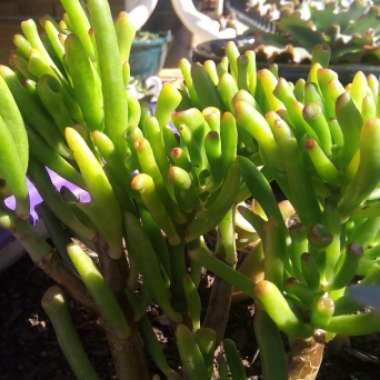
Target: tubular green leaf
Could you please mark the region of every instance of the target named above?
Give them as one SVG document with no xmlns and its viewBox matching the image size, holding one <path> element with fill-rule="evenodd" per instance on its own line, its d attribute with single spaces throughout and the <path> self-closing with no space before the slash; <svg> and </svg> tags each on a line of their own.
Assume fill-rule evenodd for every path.
<svg viewBox="0 0 380 380">
<path fill-rule="evenodd" d="M 115 26 L 118 42 L 120 53 L 121 62 L 123 63 L 129 61 L 130 53 L 132 45 L 134 39 L 136 34 L 136 30 L 133 24 L 130 20 L 130 18 L 126 12 L 121 12 L 116 19 Z"/>
<path fill-rule="evenodd" d="M 265 278 L 272 282 L 281 288 L 283 286 L 284 278 L 284 264 L 286 261 L 286 247 L 285 236 L 282 222 L 279 222 L 272 217 L 268 221 L 264 226 L 263 247 L 264 247 L 265 257 L 264 262 Z"/>
<path fill-rule="evenodd" d="M 229 65 L 230 67 L 230 71 L 232 75 L 236 82 L 238 79 L 238 66 L 237 62 L 238 58 L 240 55 L 239 51 L 236 45 L 233 41 L 228 41 L 226 45 L 225 51 L 228 58 Z"/>
<path fill-rule="evenodd" d="M 227 73 L 226 73 L 221 76 L 221 77 L 218 84 L 218 91 L 224 105 L 225 109 L 229 110 L 227 111 L 232 111 L 233 109 L 232 101 L 239 89 L 236 82 L 231 74 Z"/>
<path fill-rule="evenodd" d="M 317 141 L 310 137 L 306 137 L 304 144 L 306 150 L 316 171 L 323 181 L 330 184 L 336 184 L 339 178 L 339 174 L 337 169 L 335 166 L 319 145 Z"/>
<path fill-rule="evenodd" d="M 88 0 L 87 4 L 95 31 L 95 36 L 97 48 L 104 103 L 105 124 L 105 128 L 120 154 L 124 153 L 125 146 L 124 133 L 128 125 L 128 113 L 127 100 L 124 86 L 123 73 L 116 33 L 113 22 L 111 11 L 107 0 Z"/>
<path fill-rule="evenodd" d="M 70 157 L 70 153 L 59 132 L 56 128 L 53 128 L 54 122 L 44 110 L 38 101 L 22 85 L 13 71 L 5 66 L 0 66 L 0 74 L 5 80 L 15 99 L 25 121 L 29 125 L 46 141 L 46 143 L 65 157 Z"/>
<path fill-rule="evenodd" d="M 334 301 L 330 298 L 326 296 L 323 296 L 317 300 L 312 307 L 311 316 L 311 322 L 316 328 L 320 328 L 325 329 L 330 322 L 335 310 L 335 305 Z"/>
<path fill-rule="evenodd" d="M 0 75 L 0 115 L 3 120 L 8 127 L 9 131 L 12 135 L 21 165 L 23 169 L 24 173 L 26 173 L 28 163 L 29 151 L 28 143 L 28 139 L 24 123 L 22 117 L 15 101 L 10 90 L 7 85 L 4 79 Z"/>
<path fill-rule="evenodd" d="M 221 109 L 222 105 L 220 97 L 215 85 L 208 74 L 206 70 L 199 64 L 197 63 L 192 66 L 191 73 L 193 81 L 194 86 L 198 96 L 199 102 L 201 107 L 204 108 L 208 106 L 213 106 Z"/>
<path fill-rule="evenodd" d="M 157 255 L 149 240 L 136 217 L 130 213 L 126 213 L 125 220 L 126 224 L 128 249 L 134 251 L 133 256 L 140 255 L 140 258 L 144 280 L 149 292 L 164 311 L 173 322 L 181 322 L 181 316 L 173 308 L 170 303 L 170 291 L 162 276 L 160 266 Z"/>
<path fill-rule="evenodd" d="M 40 163 L 45 165 L 66 179 L 76 184 L 81 187 L 84 187 L 84 183 L 80 174 L 74 167 L 41 139 L 36 133 L 29 129 L 28 133 L 29 141 L 31 149 L 31 155 L 39 161 Z"/>
<path fill-rule="evenodd" d="M 176 341 L 180 356 L 182 362 L 187 376 L 189 380 L 209 379 L 208 371 L 205 362 L 204 358 L 197 344 L 194 336 L 192 332 L 184 325 L 180 324 L 177 328 L 176 333 Z"/>
<path fill-rule="evenodd" d="M 71 244 L 66 248 L 71 261 L 78 272 L 84 284 L 97 305 L 102 316 L 108 325 L 121 339 L 125 339 L 129 337 L 131 333 L 131 329 L 123 312 L 117 300 L 110 287 L 105 280 L 92 260 L 78 245 Z"/>
<path fill-rule="evenodd" d="M 332 138 L 330 130 L 329 125 L 323 114 L 320 106 L 316 103 L 308 103 L 305 107 L 303 113 L 305 119 L 311 126 L 317 135 L 320 145 L 327 155 L 331 157 L 332 149 Z"/>
<path fill-rule="evenodd" d="M 256 284 L 254 291 L 256 297 L 270 318 L 274 321 L 278 328 L 287 334 L 293 336 L 308 336 L 310 333 L 310 329 L 307 325 L 303 324 L 290 308 L 289 304 L 276 285 L 271 282 L 263 280 Z"/>
<path fill-rule="evenodd" d="M 220 131 L 223 166 L 223 170 L 228 170 L 231 165 L 235 162 L 237 157 L 238 135 L 237 127 L 235 118 L 231 113 L 227 112 L 222 115 Z"/>
<path fill-rule="evenodd" d="M 75 95 L 80 106 L 85 120 L 90 130 L 102 130 L 104 127 L 104 117 L 102 91 L 100 80 L 98 74 L 86 53 L 80 41 L 76 35 L 70 34 L 65 42 L 66 54 L 66 61 L 72 82 Z"/>
<path fill-rule="evenodd" d="M 247 58 L 248 61 L 247 70 L 248 89 L 251 94 L 254 95 L 256 91 L 257 81 L 256 60 L 256 55 L 254 51 L 249 50 L 244 53 Z"/>
<path fill-rule="evenodd" d="M 87 355 L 84 350 L 82 343 L 71 318 L 69 308 L 63 293 L 59 287 L 55 286 L 48 289 L 43 296 L 41 303 L 44 310 L 48 316 L 54 328 L 59 345 L 71 367 L 75 375 L 79 379 L 98 380 L 100 379 L 96 373 L 89 360 Z"/>
<path fill-rule="evenodd" d="M 21 28 L 25 36 L 31 45 L 33 49 L 36 49 L 47 63 L 49 65 L 57 69 L 56 65 L 50 56 L 43 43 L 39 35 L 37 26 L 34 20 L 29 19 L 21 22 Z"/>
<path fill-rule="evenodd" d="M 343 168 L 349 163 L 359 147 L 360 135 L 360 130 L 363 123 L 361 115 L 348 92 L 345 92 L 337 98 L 336 109 L 337 119 L 342 130 L 344 138 L 344 144 L 339 154 L 339 162 Z"/>
<path fill-rule="evenodd" d="M 91 193 L 92 199 L 91 203 L 97 216 L 93 222 L 97 227 L 100 233 L 108 243 L 110 247 L 109 253 L 112 258 L 119 259 L 122 255 L 122 219 L 120 209 L 116 199 L 111 185 L 101 165 L 92 152 L 84 140 L 77 131 L 72 128 L 66 128 L 65 133 L 67 142 L 72 151 L 75 159 L 80 169 L 84 181 L 89 192 Z"/>
<path fill-rule="evenodd" d="M 223 345 L 227 360 L 229 368 L 230 368 L 231 374 L 233 380 L 246 380 L 247 378 L 244 368 L 242 364 L 242 360 L 235 344 L 233 340 L 229 339 L 225 339 L 223 342 Z"/>
<path fill-rule="evenodd" d="M 360 160 L 359 167 L 353 179 L 344 190 L 338 206 L 343 216 L 348 216 L 350 212 L 362 202 L 376 187 L 380 179 L 380 152 L 378 148 L 380 141 L 380 119 L 372 118 L 366 122 L 362 128 L 360 138 Z"/>
<path fill-rule="evenodd" d="M 241 167 L 241 172 L 244 179 L 252 195 L 259 203 L 264 210 L 267 215 L 275 218 L 280 225 L 285 228 L 282 216 L 277 204 L 276 200 L 269 183 L 265 177 L 261 172 L 249 159 L 240 156 L 239 160 Z"/>
<path fill-rule="evenodd" d="M 147 208 L 151 213 L 156 222 L 166 233 L 170 242 L 174 245 L 179 244 L 181 240 L 176 230 L 176 228 L 165 206 L 156 189 L 156 187 L 152 177 L 146 174 L 139 174 L 132 179 L 131 188 L 139 192 L 142 198 L 144 203 Z"/>
<path fill-rule="evenodd" d="M 346 286 L 350 284 L 350 282 L 356 274 L 359 265 L 359 261 L 363 254 L 363 250 L 362 246 L 352 241 L 348 246 L 346 250 L 344 260 L 341 265 L 339 269 L 335 274 L 332 286 L 335 289 L 339 289 Z"/>
<path fill-rule="evenodd" d="M 270 127 L 265 119 L 259 111 L 258 111 L 252 106 L 245 102 L 240 101 L 234 104 L 236 118 L 239 126 L 247 131 L 258 143 L 263 152 L 265 158 L 272 166 L 276 166 L 277 158 L 278 158 L 277 145 Z"/>
<path fill-rule="evenodd" d="M 260 355 L 261 365 L 263 369 L 263 375 L 266 380 L 287 380 L 288 378 L 287 358 L 283 342 L 279 331 L 274 323 L 263 310 L 256 310 L 254 321 L 255 334 L 260 351 Z"/>
<path fill-rule="evenodd" d="M 15 142 L 9 129 L 2 117 L 0 117 L 0 139 L 1 143 L 0 148 L 0 177 L 6 180 L 6 184 L 17 199 L 17 212 L 22 218 L 27 218 L 29 214 L 28 195 L 28 191 L 26 181 L 26 176 L 19 157 Z"/>
<path fill-rule="evenodd" d="M 167 172 L 168 168 L 168 160 L 165 149 L 165 144 L 163 135 L 161 133 L 160 126 L 158 120 L 154 117 L 148 116 L 145 120 L 143 127 L 143 131 L 146 138 L 150 143 L 152 147 L 156 161 L 159 166 L 162 176 Z"/>
<path fill-rule="evenodd" d="M 86 240 L 91 240 L 95 238 L 96 232 L 89 227 L 83 224 L 77 217 L 68 204 L 64 201 L 60 195 L 55 189 L 46 171 L 42 166 L 38 165 L 32 161 L 29 167 L 29 173 L 33 182 L 42 196 L 44 200 L 54 214 L 59 220 L 82 238 Z"/>
<path fill-rule="evenodd" d="M 354 336 L 367 335 L 372 334 L 379 331 L 380 327 L 380 318 L 378 314 L 374 312 L 362 312 L 364 313 L 355 314 L 341 315 L 332 317 L 329 324 L 326 326 L 326 330 L 333 332 L 337 334 L 348 336 Z"/>
<path fill-rule="evenodd" d="M 61 62 L 63 62 L 65 53 L 65 48 L 59 37 L 59 35 L 60 31 L 52 21 L 48 19 L 47 19 L 43 21 L 43 27 L 55 54 Z"/>
<path fill-rule="evenodd" d="M 199 213 L 187 227 L 185 237 L 186 241 L 189 242 L 209 231 L 222 219 L 228 210 L 233 204 L 240 187 L 240 165 L 236 162 L 230 169 L 218 194 L 209 205 L 206 205 L 206 208 Z"/>
<path fill-rule="evenodd" d="M 19 34 L 15 34 L 13 38 L 13 42 L 14 44 L 17 49 L 18 54 L 20 54 L 23 58 L 28 59 L 29 56 L 32 48 L 32 46 L 30 43 L 23 35 Z"/>
<path fill-rule="evenodd" d="M 64 135 L 64 131 L 66 127 L 71 126 L 75 124 L 74 120 L 72 119 L 69 111 L 64 101 L 64 95 L 60 84 L 55 78 L 48 75 L 45 75 L 40 77 L 37 83 L 37 93 L 42 102 L 43 105 L 55 122 L 62 135 Z"/>
<path fill-rule="evenodd" d="M 80 40 L 82 45 L 85 49 L 86 53 L 91 59 L 95 59 L 95 50 L 89 35 L 89 31 L 91 26 L 86 14 L 79 0 L 60 0 L 69 18 L 70 22 L 70 27 Z"/>
<path fill-rule="evenodd" d="M 290 200 L 296 209 L 302 221 L 307 225 L 315 223 L 319 220 L 320 214 L 320 208 L 310 180 L 309 174 L 305 167 L 303 159 L 298 149 L 298 143 L 287 124 L 279 118 L 274 124 L 273 132 L 280 150 L 282 157 L 285 162 L 285 166 L 288 177 L 288 182 L 290 191 L 289 196 L 291 196 Z"/>
</svg>

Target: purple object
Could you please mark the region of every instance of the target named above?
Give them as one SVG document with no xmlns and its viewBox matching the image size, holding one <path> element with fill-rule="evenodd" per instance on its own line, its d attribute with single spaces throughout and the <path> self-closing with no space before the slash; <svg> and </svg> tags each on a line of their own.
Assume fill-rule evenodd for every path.
<svg viewBox="0 0 380 380">
<path fill-rule="evenodd" d="M 80 202 L 85 203 L 90 202 L 91 198 L 89 193 L 65 179 L 49 169 L 48 170 L 49 174 L 52 182 L 58 191 L 63 187 L 67 188 L 78 198 Z M 43 200 L 38 191 L 31 181 L 28 180 L 28 185 L 30 201 L 30 213 L 33 224 L 37 224 L 39 217 L 36 211 L 36 208 Z M 14 240 L 13 236 L 6 230 L 0 228 L 0 249 L 4 248 L 9 243 Z M 9 196 L 11 197 L 6 198 L 4 203 L 10 209 L 14 210 L 16 205 L 15 198 L 14 196 Z"/>
<path fill-rule="evenodd" d="M 29 193 L 30 201 L 30 214 L 33 221 L 34 222 L 38 221 L 38 216 L 35 210 L 36 206 L 42 202 L 42 199 L 40 195 L 35 187 L 31 181 L 27 180 L 28 184 Z M 6 198 L 4 204 L 10 209 L 14 210 L 16 205 L 15 197 L 13 196 L 9 196 L 11 197 Z"/>
</svg>

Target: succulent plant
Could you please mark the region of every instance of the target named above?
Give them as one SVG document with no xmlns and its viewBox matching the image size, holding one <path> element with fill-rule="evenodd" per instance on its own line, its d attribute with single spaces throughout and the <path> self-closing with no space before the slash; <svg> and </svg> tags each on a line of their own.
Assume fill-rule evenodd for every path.
<svg viewBox="0 0 380 380">
<path fill-rule="evenodd" d="M 187 65 L 181 62 L 184 79 L 184 93 L 188 103 L 202 108 L 221 103 L 222 109 L 235 115 L 238 128 L 238 154 L 242 176 L 255 201 L 238 207 L 239 212 L 251 224 L 260 237 L 261 244 L 253 251 L 257 261 L 253 260 L 250 275 L 257 283 L 254 289 L 235 273 L 209 255 L 198 256 L 202 264 L 257 301 L 265 315 L 258 314 L 256 333 L 264 365 L 264 377 L 271 379 L 280 378 L 275 368 L 283 368 L 284 358 L 268 353 L 271 345 L 280 346 L 281 342 L 273 329 L 271 334 L 261 334 L 263 330 L 271 328 L 264 316 L 269 315 L 279 329 L 296 339 L 304 335 L 314 339 L 316 357 L 308 359 L 317 363 L 321 353 L 320 341 L 329 341 L 336 334 L 360 334 L 359 326 L 378 330 L 379 315 L 356 304 L 345 290 L 353 279 L 352 272 L 362 277 L 361 284 L 377 283 L 377 259 L 379 231 L 378 216 L 378 184 L 380 172 L 377 150 L 380 134 L 378 81 L 374 75 L 365 76 L 362 72 L 357 72 L 352 81 L 345 89 L 334 71 L 319 64 L 328 62 L 324 50 L 314 49 L 314 55 L 307 82 L 300 78 L 295 84 L 279 78 L 275 67 L 255 71 L 255 54 L 250 50 L 241 55 L 232 41 L 226 46 L 226 55 L 215 69 L 210 63 Z M 285 218 L 284 208 L 278 208 L 269 183 L 275 180 L 293 209 Z M 261 256 L 265 281 L 256 275 Z M 202 69 L 209 75 L 208 80 L 193 74 Z M 278 367 L 269 365 L 273 359 L 278 361 Z M 264 167 L 260 171 L 256 169 L 253 162 Z M 367 220 L 366 210 L 374 211 Z M 364 218 L 355 219 L 359 212 Z"/>
<path fill-rule="evenodd" d="M 342 63 L 377 62 L 380 52 L 379 46 L 380 30 L 379 22 L 380 16 L 380 9 L 376 2 L 369 0 L 355 0 L 351 2 L 343 0 L 335 1 L 329 0 L 324 2 L 316 1 L 282 1 L 264 8 L 261 3 L 249 10 L 247 13 L 271 22 L 274 27 L 269 31 L 264 30 L 258 34 L 258 42 L 266 45 L 270 45 L 284 50 L 288 44 L 298 48 L 304 48 L 310 55 L 315 44 L 326 44 L 330 46 L 332 53 L 331 63 Z"/>
<path fill-rule="evenodd" d="M 250 298 L 256 305 L 254 324 L 265 380 L 316 378 L 326 344 L 339 334 L 356 336 L 380 331 L 380 315 L 351 299 L 348 289 L 359 278 L 362 286 L 380 283 L 380 210 L 379 206 L 380 160 L 380 100 L 378 78 L 358 72 L 345 88 L 334 71 L 326 68 L 326 50 L 316 50 L 307 83 L 301 79 L 294 84 L 278 77 L 276 67 L 256 71 L 256 56 L 252 50 L 241 54 L 232 42 L 227 44 L 226 55 L 218 65 L 211 61 L 193 65 L 184 59 L 179 63 L 184 79 L 180 88 L 165 83 L 154 110 L 128 93 L 129 73 L 128 55 L 135 32 L 124 12 L 114 22 L 106 0 L 87 0 L 88 17 L 79 0 L 61 0 L 67 13 L 59 24 L 47 17 L 42 24 L 43 35 L 31 19 L 22 23 L 23 34 L 15 37 L 16 52 L 11 58 L 11 68 L 0 66 L 0 138 L 7 143 L 0 144 L 1 202 L 8 193 L 16 196 L 16 211 L 0 206 L 0 226 L 11 230 L 37 264 L 58 284 L 47 291 L 41 302 L 54 327 L 61 348 L 78 379 L 98 379 L 71 319 L 68 299 L 73 299 L 92 312 L 104 327 L 118 379 L 149 379 L 153 376 L 146 361 L 151 358 L 155 372 L 168 379 L 247 379 L 235 342 L 224 338 L 233 295 Z M 33 181 L 45 201 L 40 210 L 55 246 L 40 238 L 28 220 L 26 174 Z M 159 310 L 176 345 L 179 360 L 169 362 L 153 331 L 148 309 Z M 83 204 L 67 189 L 57 191 L 50 181 L 47 168 L 88 191 L 91 200 Z M 216 274 L 204 319 L 199 289 L 204 269 Z M 279 203 L 271 186 L 275 180 L 284 200 Z"/>
</svg>

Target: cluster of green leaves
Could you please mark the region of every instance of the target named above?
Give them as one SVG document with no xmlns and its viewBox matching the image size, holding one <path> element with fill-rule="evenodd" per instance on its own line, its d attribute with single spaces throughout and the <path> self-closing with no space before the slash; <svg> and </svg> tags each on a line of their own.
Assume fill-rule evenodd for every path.
<svg viewBox="0 0 380 380">
<path fill-rule="evenodd" d="M 378 146 L 380 135 L 379 83 L 376 77 L 358 72 L 346 87 L 341 84 L 336 73 L 318 63 L 312 64 L 307 82 L 301 78 L 294 84 L 278 77 L 275 65 L 269 69 L 255 70 L 255 54 L 249 51 L 240 55 L 234 43 L 228 43 L 225 56 L 217 67 L 208 61 L 204 65 L 194 64 L 191 70 L 184 60 L 181 67 L 185 83 L 183 96 L 186 102 L 201 107 L 218 106 L 221 110 L 232 113 L 237 121 L 238 133 L 238 153 L 242 176 L 255 201 L 250 207 L 238 206 L 239 213 L 251 223 L 260 238 L 260 244 L 253 254 L 257 256 L 251 274 L 257 279 L 257 267 L 261 258 L 266 280 L 258 282 L 254 291 L 247 286 L 243 291 L 252 296 L 282 331 L 291 337 L 310 336 L 323 330 L 327 342 L 336 334 L 353 335 L 367 334 L 378 330 L 380 319 L 376 314 L 357 305 L 344 293 L 355 276 L 359 276 L 362 284 L 377 283 L 380 228 L 378 212 L 378 188 L 380 173 Z M 274 180 L 294 210 L 287 209 L 289 204 L 277 203 L 269 183 Z M 214 262 L 203 256 L 205 266 L 222 276 L 222 269 Z M 237 288 L 244 289 L 235 274 L 223 272 L 223 278 L 235 284 Z M 314 60 L 324 61 L 324 51 L 315 51 Z M 199 70 L 205 73 L 201 82 L 194 73 Z M 262 360 L 265 360 L 265 349 L 262 349 Z M 268 372 L 274 367 L 264 365 Z"/>
<path fill-rule="evenodd" d="M 267 33 L 263 32 L 261 36 L 263 43 L 280 47 L 284 47 L 290 44 L 296 47 L 301 47 L 305 49 L 311 54 L 313 46 L 317 44 L 328 44 L 332 49 L 332 63 L 340 63 L 368 61 L 376 62 L 379 55 L 379 7 L 371 0 L 356 0 L 349 2 L 343 0 L 337 1 L 332 0 L 323 2 L 315 1 L 300 2 L 296 1 L 285 1 L 268 7 L 264 16 L 274 24 L 276 31 Z M 251 12 L 260 13 L 257 5 Z"/>
<path fill-rule="evenodd" d="M 211 108 L 203 113 L 196 109 L 173 113 L 183 99 L 178 90 L 170 85 L 164 86 L 154 113 L 127 92 L 129 80 L 129 55 L 135 32 L 126 13 L 121 13 L 114 23 L 106 0 L 91 0 L 87 2 L 90 19 L 78 0 L 61 0 L 66 13 L 59 23 L 48 17 L 41 21 L 42 34 L 33 20 L 21 22 L 22 33 L 14 37 L 15 50 L 10 59 L 10 67 L 0 66 L 4 125 L 9 143 L 1 147 L 1 176 L 4 180 L 4 195 L 15 194 L 17 199 L 16 215 L 4 207 L 0 214 L 1 225 L 12 230 L 38 264 L 72 295 L 93 309 L 100 316 L 113 342 L 116 371 L 119 378 L 149 378 L 147 366 L 135 364 L 120 347 L 137 333 L 142 335 L 148 352 L 164 375 L 172 379 L 180 377 L 169 365 L 157 340 L 145 311 L 150 304 L 158 305 L 176 328 L 177 345 L 186 372 L 190 378 L 207 378 L 212 371 L 216 336 L 212 329 L 201 327 L 201 304 L 197 288 L 202 270 L 197 260 L 187 266 L 187 253 L 198 251 L 204 244 L 200 237 L 220 223 L 222 240 L 218 246 L 221 256 L 233 266 L 236 262 L 231 209 L 241 189 L 239 166 L 236 162 L 237 146 L 237 129 L 233 115 L 226 115 L 221 122 L 219 110 Z M 77 377 L 88 379 L 97 378 L 73 325 L 62 289 L 53 286 L 44 296 L 43 305 L 55 328 L 59 342 Z M 61 257 L 34 233 L 32 228 L 22 217 L 28 216 L 26 181 L 26 168 L 29 176 L 43 197 L 44 205 L 40 210 Z M 91 202 L 82 204 L 67 187 L 58 191 L 51 182 L 47 168 L 91 193 Z M 234 371 L 243 372 L 234 343 L 226 341 L 226 351 Z M 181 136 L 168 125 L 172 120 Z M 96 251 L 95 261 L 87 254 Z M 28 164 L 28 138 L 30 146 L 30 159 Z M 228 363 L 224 361 L 224 370 L 228 370 Z M 85 296 L 77 291 L 86 289 Z M 17 104 L 26 124 L 25 128 Z"/>
<path fill-rule="evenodd" d="M 279 77 L 275 67 L 257 71 L 255 52 L 248 51 L 241 55 L 233 43 L 229 43 L 220 65 L 208 60 L 204 65 L 180 61 L 184 82 L 180 90 L 168 83 L 163 87 L 154 111 L 128 94 L 130 48 L 135 32 L 124 12 L 114 22 L 106 0 L 87 0 L 89 18 L 78 0 L 61 0 L 67 13 L 59 24 L 47 17 L 42 21 L 43 35 L 31 19 L 21 24 L 23 35 L 15 35 L 16 52 L 11 56 L 11 67 L 0 66 L 0 131 L 8 143 L 0 146 L 0 175 L 4 180 L 2 194 L 16 194 L 17 210 L 0 209 L 0 225 L 13 231 L 34 260 L 70 294 L 95 312 L 105 325 L 119 379 L 149 378 L 150 374 L 140 356 L 147 352 L 166 378 L 179 379 L 178 368 L 171 368 L 155 336 L 146 309 L 157 304 L 175 330 L 176 343 L 186 379 L 207 379 L 214 373 L 222 379 L 245 379 L 245 374 L 234 342 L 224 339 L 224 331 L 201 321 L 202 306 L 198 290 L 203 266 L 230 286 L 256 301 L 255 327 L 265 379 L 286 379 L 289 373 L 281 330 L 291 341 L 316 337 L 325 343 L 337 334 L 352 335 L 368 334 L 380 330 L 380 317 L 354 303 L 345 291 L 357 275 L 365 285 L 380 280 L 380 220 L 378 207 L 380 172 L 380 126 L 379 83 L 376 77 L 358 72 L 348 86 L 343 87 L 334 71 L 322 66 L 326 60 L 324 49 L 317 52 L 308 79 L 291 83 Z M 54 286 L 45 295 L 42 303 L 55 328 L 60 344 L 78 379 L 98 378 L 76 334 L 62 289 Z M 26 169 L 44 199 L 45 208 L 41 210 L 59 254 L 37 236 L 25 218 L 27 212 Z M 68 189 L 56 190 L 50 180 L 47 167 L 91 193 L 91 202 L 82 204 Z M 226 301 L 216 313 L 228 317 L 231 294 L 214 293 Z M 279 204 L 269 184 L 275 180 L 287 200 Z M 224 354 L 214 364 L 215 349 L 223 339 Z M 145 341 L 145 353 L 135 339 L 140 333 Z M 28 139 L 31 157 L 28 164 Z"/>
</svg>

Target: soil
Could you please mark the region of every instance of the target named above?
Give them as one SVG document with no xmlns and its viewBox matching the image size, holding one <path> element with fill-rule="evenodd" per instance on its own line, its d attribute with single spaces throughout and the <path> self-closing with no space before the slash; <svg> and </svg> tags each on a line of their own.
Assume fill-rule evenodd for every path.
<svg viewBox="0 0 380 380">
<path fill-rule="evenodd" d="M 53 284 L 47 276 L 32 264 L 28 257 L 24 258 L 0 276 L 0 380 L 75 380 L 56 342 L 54 332 L 40 305 L 40 301 L 44 291 Z M 380 334 L 364 337 L 354 338 L 349 341 L 342 339 L 329 345 L 317 380 L 376 380 L 380 378 Z M 244 360 L 249 379 L 260 380 L 260 363 L 257 353 L 252 323 L 253 306 L 251 302 L 241 302 L 233 305 L 226 335 L 235 340 Z M 102 380 L 114 379 L 110 355 L 101 329 L 89 314 L 72 303 L 74 320 L 91 360 Z M 170 362 L 175 362 L 177 358 L 174 341 L 166 336 L 167 329 L 162 323 L 157 311 L 152 311 L 151 316 Z M 208 290 L 205 285 L 201 294 L 203 303 L 207 304 Z"/>
</svg>

